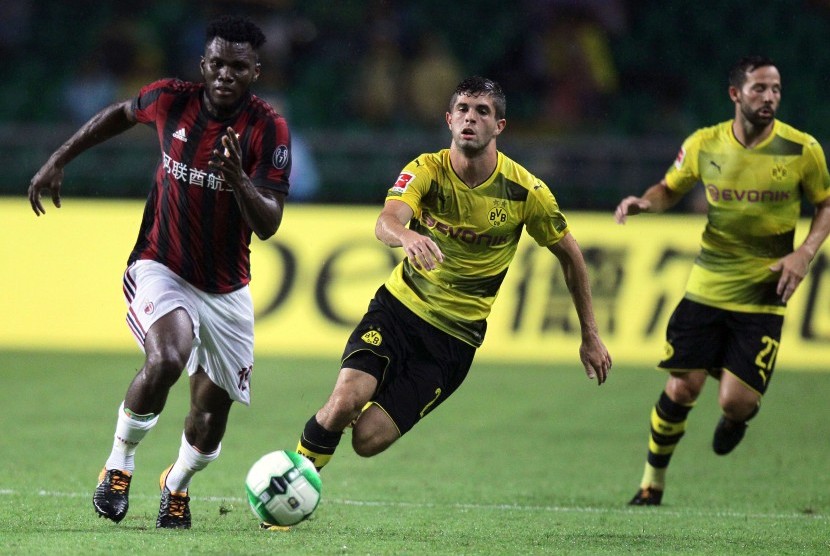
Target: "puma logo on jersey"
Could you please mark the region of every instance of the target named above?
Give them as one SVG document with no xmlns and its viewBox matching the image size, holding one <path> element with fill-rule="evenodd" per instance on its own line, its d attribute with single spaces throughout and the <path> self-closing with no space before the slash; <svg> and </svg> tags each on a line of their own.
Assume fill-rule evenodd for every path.
<svg viewBox="0 0 830 556">
<path fill-rule="evenodd" d="M 722 173 L 720 164 L 719 166 L 715 161 L 711 161 L 710 159 L 710 165 L 717 169 L 718 173 Z"/>
</svg>

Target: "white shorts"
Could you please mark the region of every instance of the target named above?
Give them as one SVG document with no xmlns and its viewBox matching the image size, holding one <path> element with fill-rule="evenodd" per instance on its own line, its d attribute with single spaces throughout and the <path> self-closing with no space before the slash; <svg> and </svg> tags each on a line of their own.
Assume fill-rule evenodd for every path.
<svg viewBox="0 0 830 556">
<path fill-rule="evenodd" d="M 226 391 L 233 400 L 246 404 L 250 404 L 250 380 L 253 368 L 253 349 L 254 327 L 253 307 L 249 287 L 245 287 L 227 294 L 208 293 L 196 288 L 160 263 L 149 260 L 139 260 L 129 266 L 124 275 L 123 291 L 128 305 L 126 321 L 142 350 L 147 332 L 156 321 L 177 308 L 184 308 L 190 317 L 193 327 L 194 341 L 186 369 L 191 376 L 201 367 L 213 382 Z"/>
</svg>

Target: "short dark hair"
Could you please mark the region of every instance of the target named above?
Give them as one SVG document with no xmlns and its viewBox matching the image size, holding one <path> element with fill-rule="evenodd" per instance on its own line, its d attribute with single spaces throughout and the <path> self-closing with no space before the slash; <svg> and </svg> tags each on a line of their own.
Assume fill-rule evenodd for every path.
<svg viewBox="0 0 830 556">
<path fill-rule="evenodd" d="M 729 76 L 729 85 L 739 89 L 743 86 L 747 78 L 747 74 L 761 67 L 776 66 L 772 59 L 768 57 L 759 55 L 751 55 L 740 58 L 736 64 L 730 69 Z"/>
<path fill-rule="evenodd" d="M 230 42 L 249 43 L 255 51 L 266 42 L 266 38 L 260 28 L 250 20 L 244 17 L 227 15 L 223 15 L 211 21 L 206 28 L 206 43 L 211 42 L 214 38 L 218 37 Z"/>
<path fill-rule="evenodd" d="M 449 111 L 452 112 L 458 96 L 463 95 L 475 96 L 484 95 L 489 95 L 493 100 L 496 118 L 503 119 L 506 113 L 506 97 L 500 85 L 496 81 L 483 77 L 477 76 L 473 76 L 465 79 L 457 86 L 451 98 Z"/>
</svg>

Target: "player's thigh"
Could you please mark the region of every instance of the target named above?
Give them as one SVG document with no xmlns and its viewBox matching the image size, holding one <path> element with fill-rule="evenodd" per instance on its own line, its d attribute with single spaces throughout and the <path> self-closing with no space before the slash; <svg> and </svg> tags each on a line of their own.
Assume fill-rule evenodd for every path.
<svg viewBox="0 0 830 556">
<path fill-rule="evenodd" d="M 371 400 L 375 406 L 390 418 L 401 435 L 411 429 L 417 421 L 443 402 L 461 383 L 469 370 L 475 353 L 475 348 L 439 330 L 416 315 L 382 287 L 377 292 L 366 313 L 349 338 L 343 356 L 342 367 L 362 370 L 377 378 L 377 389 Z"/>
<path fill-rule="evenodd" d="M 144 341 L 144 350 L 148 363 L 156 362 L 161 363 L 170 362 L 179 372 L 183 369 L 190 355 L 194 340 L 192 320 L 184 307 L 177 307 L 153 322 L 146 334 Z"/>
<path fill-rule="evenodd" d="M 729 372 L 724 372 L 720 380 L 719 388 L 718 401 L 719 405 L 727 415 L 733 418 L 739 419 L 750 416 L 757 408 L 762 396 L 758 391 L 736 376 Z"/>
<path fill-rule="evenodd" d="M 771 314 L 740 313 L 732 312 L 729 319 L 731 334 L 723 365 L 724 371 L 732 375 L 747 387 L 760 395 L 765 393 L 774 372 L 783 324 L 783 316 Z"/>
<path fill-rule="evenodd" d="M 212 294 L 200 292 L 199 318 L 201 323 L 196 347 L 186 366 L 189 375 L 193 376 L 198 370 L 203 370 L 212 382 L 227 393 L 231 399 L 247 405 L 250 401 L 250 389 L 254 363 L 254 317 L 250 291 L 247 286 L 233 292 L 222 294 Z"/>
<path fill-rule="evenodd" d="M 359 455 L 369 456 L 377 454 L 385 449 L 401 437 L 400 431 L 391 417 L 379 406 L 371 403 L 360 415 L 353 427 L 352 436 L 352 444 Z"/>
<path fill-rule="evenodd" d="M 666 331 L 665 355 L 657 366 L 668 371 L 703 370 L 722 366 L 729 332 L 726 322 L 727 315 L 723 310 L 698 303 L 684 298 L 678 304 L 671 316 Z"/>
<path fill-rule="evenodd" d="M 387 380 L 387 375 L 393 366 L 393 361 L 401 361 L 405 356 L 400 338 L 406 334 L 406 326 L 401 324 L 407 319 L 402 304 L 391 296 L 385 288 L 381 287 L 370 302 L 367 311 L 355 327 L 347 340 L 341 358 L 341 369 L 351 369 L 363 371 L 376 379 L 376 389 Z M 354 380 L 352 376 L 342 376 L 343 379 Z"/>
<path fill-rule="evenodd" d="M 192 287 L 162 264 L 148 260 L 139 260 L 130 265 L 125 272 L 123 289 L 128 306 L 127 323 L 140 346 L 150 358 L 155 360 L 182 359 L 186 361 L 198 334 L 199 320 L 198 308 L 199 300 Z"/>
<path fill-rule="evenodd" d="M 412 343 L 407 351 L 407 358 L 399 364 L 392 374 L 392 379 L 382 386 L 373 401 L 393 420 L 402 435 L 409 431 L 422 419 L 448 399 L 464 381 L 472 364 L 475 353 L 475 348 L 421 321 L 421 329 L 411 329 L 407 339 Z"/>
</svg>

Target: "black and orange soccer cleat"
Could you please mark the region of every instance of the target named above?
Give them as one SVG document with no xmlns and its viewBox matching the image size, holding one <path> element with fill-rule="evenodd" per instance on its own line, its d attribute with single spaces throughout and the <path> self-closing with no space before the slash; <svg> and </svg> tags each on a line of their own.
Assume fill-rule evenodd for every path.
<svg viewBox="0 0 830 556">
<path fill-rule="evenodd" d="M 633 498 L 629 501 L 629 505 L 638 506 L 657 506 L 661 505 L 662 495 L 663 497 L 663 491 L 652 487 L 647 487 L 643 488 L 640 488 Z"/>
<path fill-rule="evenodd" d="M 160 475 L 160 484 L 161 494 L 160 507 L 156 524 L 156 528 L 179 529 L 189 529 L 191 526 L 191 515 L 189 507 L 190 498 L 187 491 L 183 492 L 173 492 L 166 485 L 166 478 L 172 468 L 172 464 Z"/>
<path fill-rule="evenodd" d="M 99 481 L 93 496 L 93 505 L 98 515 L 118 523 L 126 516 L 129 505 L 128 497 L 132 473 L 116 469 L 102 469 L 99 477 Z"/>
</svg>

